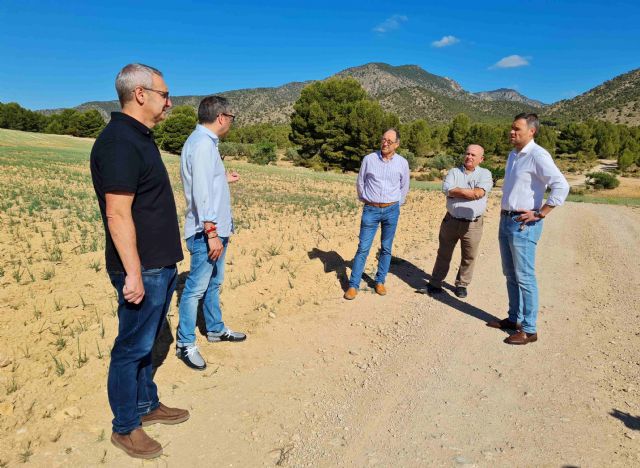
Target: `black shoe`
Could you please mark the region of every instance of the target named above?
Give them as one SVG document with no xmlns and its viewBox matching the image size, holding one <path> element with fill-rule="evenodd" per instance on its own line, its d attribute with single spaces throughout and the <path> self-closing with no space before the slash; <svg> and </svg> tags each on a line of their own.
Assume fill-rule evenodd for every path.
<svg viewBox="0 0 640 468">
<path fill-rule="evenodd" d="M 454 290 L 454 294 L 459 298 L 466 298 L 467 296 L 467 291 L 466 287 L 461 286 L 457 286 Z"/>
<path fill-rule="evenodd" d="M 189 367 L 193 369 L 200 370 L 204 370 L 206 367 L 206 363 L 201 355 L 196 345 L 189 345 L 184 347 L 180 346 L 176 346 L 176 356 L 180 359 Z"/>
<path fill-rule="evenodd" d="M 428 283 L 426 286 L 426 288 L 422 288 L 417 291 L 424 294 L 432 295 L 444 292 L 442 291 L 444 290 L 440 287 L 436 287 Z"/>
</svg>

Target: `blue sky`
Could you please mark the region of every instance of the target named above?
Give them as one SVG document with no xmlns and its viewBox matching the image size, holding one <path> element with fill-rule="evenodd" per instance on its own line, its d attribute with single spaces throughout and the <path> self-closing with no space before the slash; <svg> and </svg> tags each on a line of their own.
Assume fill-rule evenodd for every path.
<svg viewBox="0 0 640 468">
<path fill-rule="evenodd" d="M 549 103 L 574 96 L 620 74 L 640 66 L 640 1 L 472 1 L 462 0 L 443 2 L 415 1 L 279 1 L 139 1 L 133 2 L 0 0 L 0 102 L 17 102 L 30 109 L 72 107 L 87 101 L 115 99 L 114 77 L 124 64 L 137 61 L 162 69 L 172 95 L 209 94 L 233 89 L 276 86 L 292 81 L 321 79 L 346 68 L 370 62 L 385 62 L 393 65 L 416 64 L 434 74 L 451 77 L 473 93 L 503 87 L 514 88 L 529 97 Z"/>
</svg>

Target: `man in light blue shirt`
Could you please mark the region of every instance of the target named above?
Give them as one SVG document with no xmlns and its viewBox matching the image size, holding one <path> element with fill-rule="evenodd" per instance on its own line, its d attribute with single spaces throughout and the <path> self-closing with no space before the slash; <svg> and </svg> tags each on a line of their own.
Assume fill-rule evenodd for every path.
<svg viewBox="0 0 640 468">
<path fill-rule="evenodd" d="M 201 101 L 198 111 L 199 124 L 184 144 L 181 156 L 181 174 L 186 202 L 185 236 L 187 247 L 191 255 L 190 270 L 180 302 L 176 354 L 187 366 L 199 370 L 206 369 L 206 364 L 196 345 L 195 329 L 198 304 L 202 298 L 208 342 L 228 341 L 243 341 L 247 335 L 229 329 L 223 322 L 219 299 L 220 289 L 224 275 L 224 260 L 228 241 L 233 229 L 229 184 L 238 180 L 237 173 L 226 173 L 218 148 L 219 138 L 227 134 L 235 118 L 226 99 L 218 96 L 209 96 Z"/>
<path fill-rule="evenodd" d="M 400 205 L 404 204 L 409 188 L 410 174 L 407 160 L 395 152 L 401 142 L 398 130 L 392 128 L 383 133 L 380 150 L 364 157 L 357 179 L 357 191 L 359 199 L 364 203 L 361 221 L 358 248 L 353 261 L 353 265 L 348 288 L 343 297 L 348 300 L 353 300 L 357 294 L 366 261 L 379 224 L 381 228 L 381 245 L 377 273 L 375 279 L 375 292 L 380 295 L 386 295 L 385 279 L 390 267 L 392 245 L 400 213 Z"/>
<path fill-rule="evenodd" d="M 442 284 L 448 272 L 453 252 L 459 240 L 461 245 L 461 261 L 455 282 L 454 294 L 458 297 L 463 298 L 467 297 L 467 288 L 472 278 L 474 265 L 483 231 L 483 220 L 482 216 L 487 206 L 487 196 L 493 185 L 492 177 L 490 171 L 478 166 L 484 161 L 484 150 L 482 146 L 474 144 L 467 146 L 463 166 L 452 168 L 448 173 L 443 183 L 443 191 L 447 197 L 447 212 L 440 226 L 439 239 L 439 248 L 431 279 L 425 291 L 431 294 L 442 292 Z"/>
</svg>

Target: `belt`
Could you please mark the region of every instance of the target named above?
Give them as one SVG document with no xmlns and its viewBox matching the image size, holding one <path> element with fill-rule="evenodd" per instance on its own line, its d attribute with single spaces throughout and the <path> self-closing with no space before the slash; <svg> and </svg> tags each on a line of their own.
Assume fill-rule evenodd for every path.
<svg viewBox="0 0 640 468">
<path fill-rule="evenodd" d="M 472 222 L 476 222 L 480 219 L 482 215 L 480 215 L 476 217 L 471 219 L 461 218 L 455 217 L 449 213 L 447 213 L 448 216 L 453 219 L 458 221 L 471 223 Z"/>
<path fill-rule="evenodd" d="M 524 213 L 523 211 L 517 211 L 501 210 L 501 215 L 504 216 L 512 217 L 518 215 L 520 215 Z"/>
<path fill-rule="evenodd" d="M 379 208 L 383 208 L 391 206 L 396 204 L 399 202 L 382 203 L 378 203 L 365 201 L 364 204 L 366 205 L 373 206 Z"/>
</svg>

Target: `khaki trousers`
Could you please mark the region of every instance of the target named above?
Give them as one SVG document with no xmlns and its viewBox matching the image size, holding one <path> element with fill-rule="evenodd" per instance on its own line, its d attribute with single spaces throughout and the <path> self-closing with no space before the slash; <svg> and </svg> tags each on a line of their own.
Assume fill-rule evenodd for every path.
<svg viewBox="0 0 640 468">
<path fill-rule="evenodd" d="M 458 241 L 460 240 L 461 246 L 461 263 L 456 277 L 455 286 L 459 286 L 466 287 L 471 281 L 473 273 L 474 265 L 483 231 L 483 216 L 475 222 L 469 222 L 456 220 L 448 212 L 441 223 L 439 235 L 439 247 L 430 282 L 434 287 L 441 287 L 442 283 L 446 277 L 448 272 L 453 252 Z"/>
</svg>

